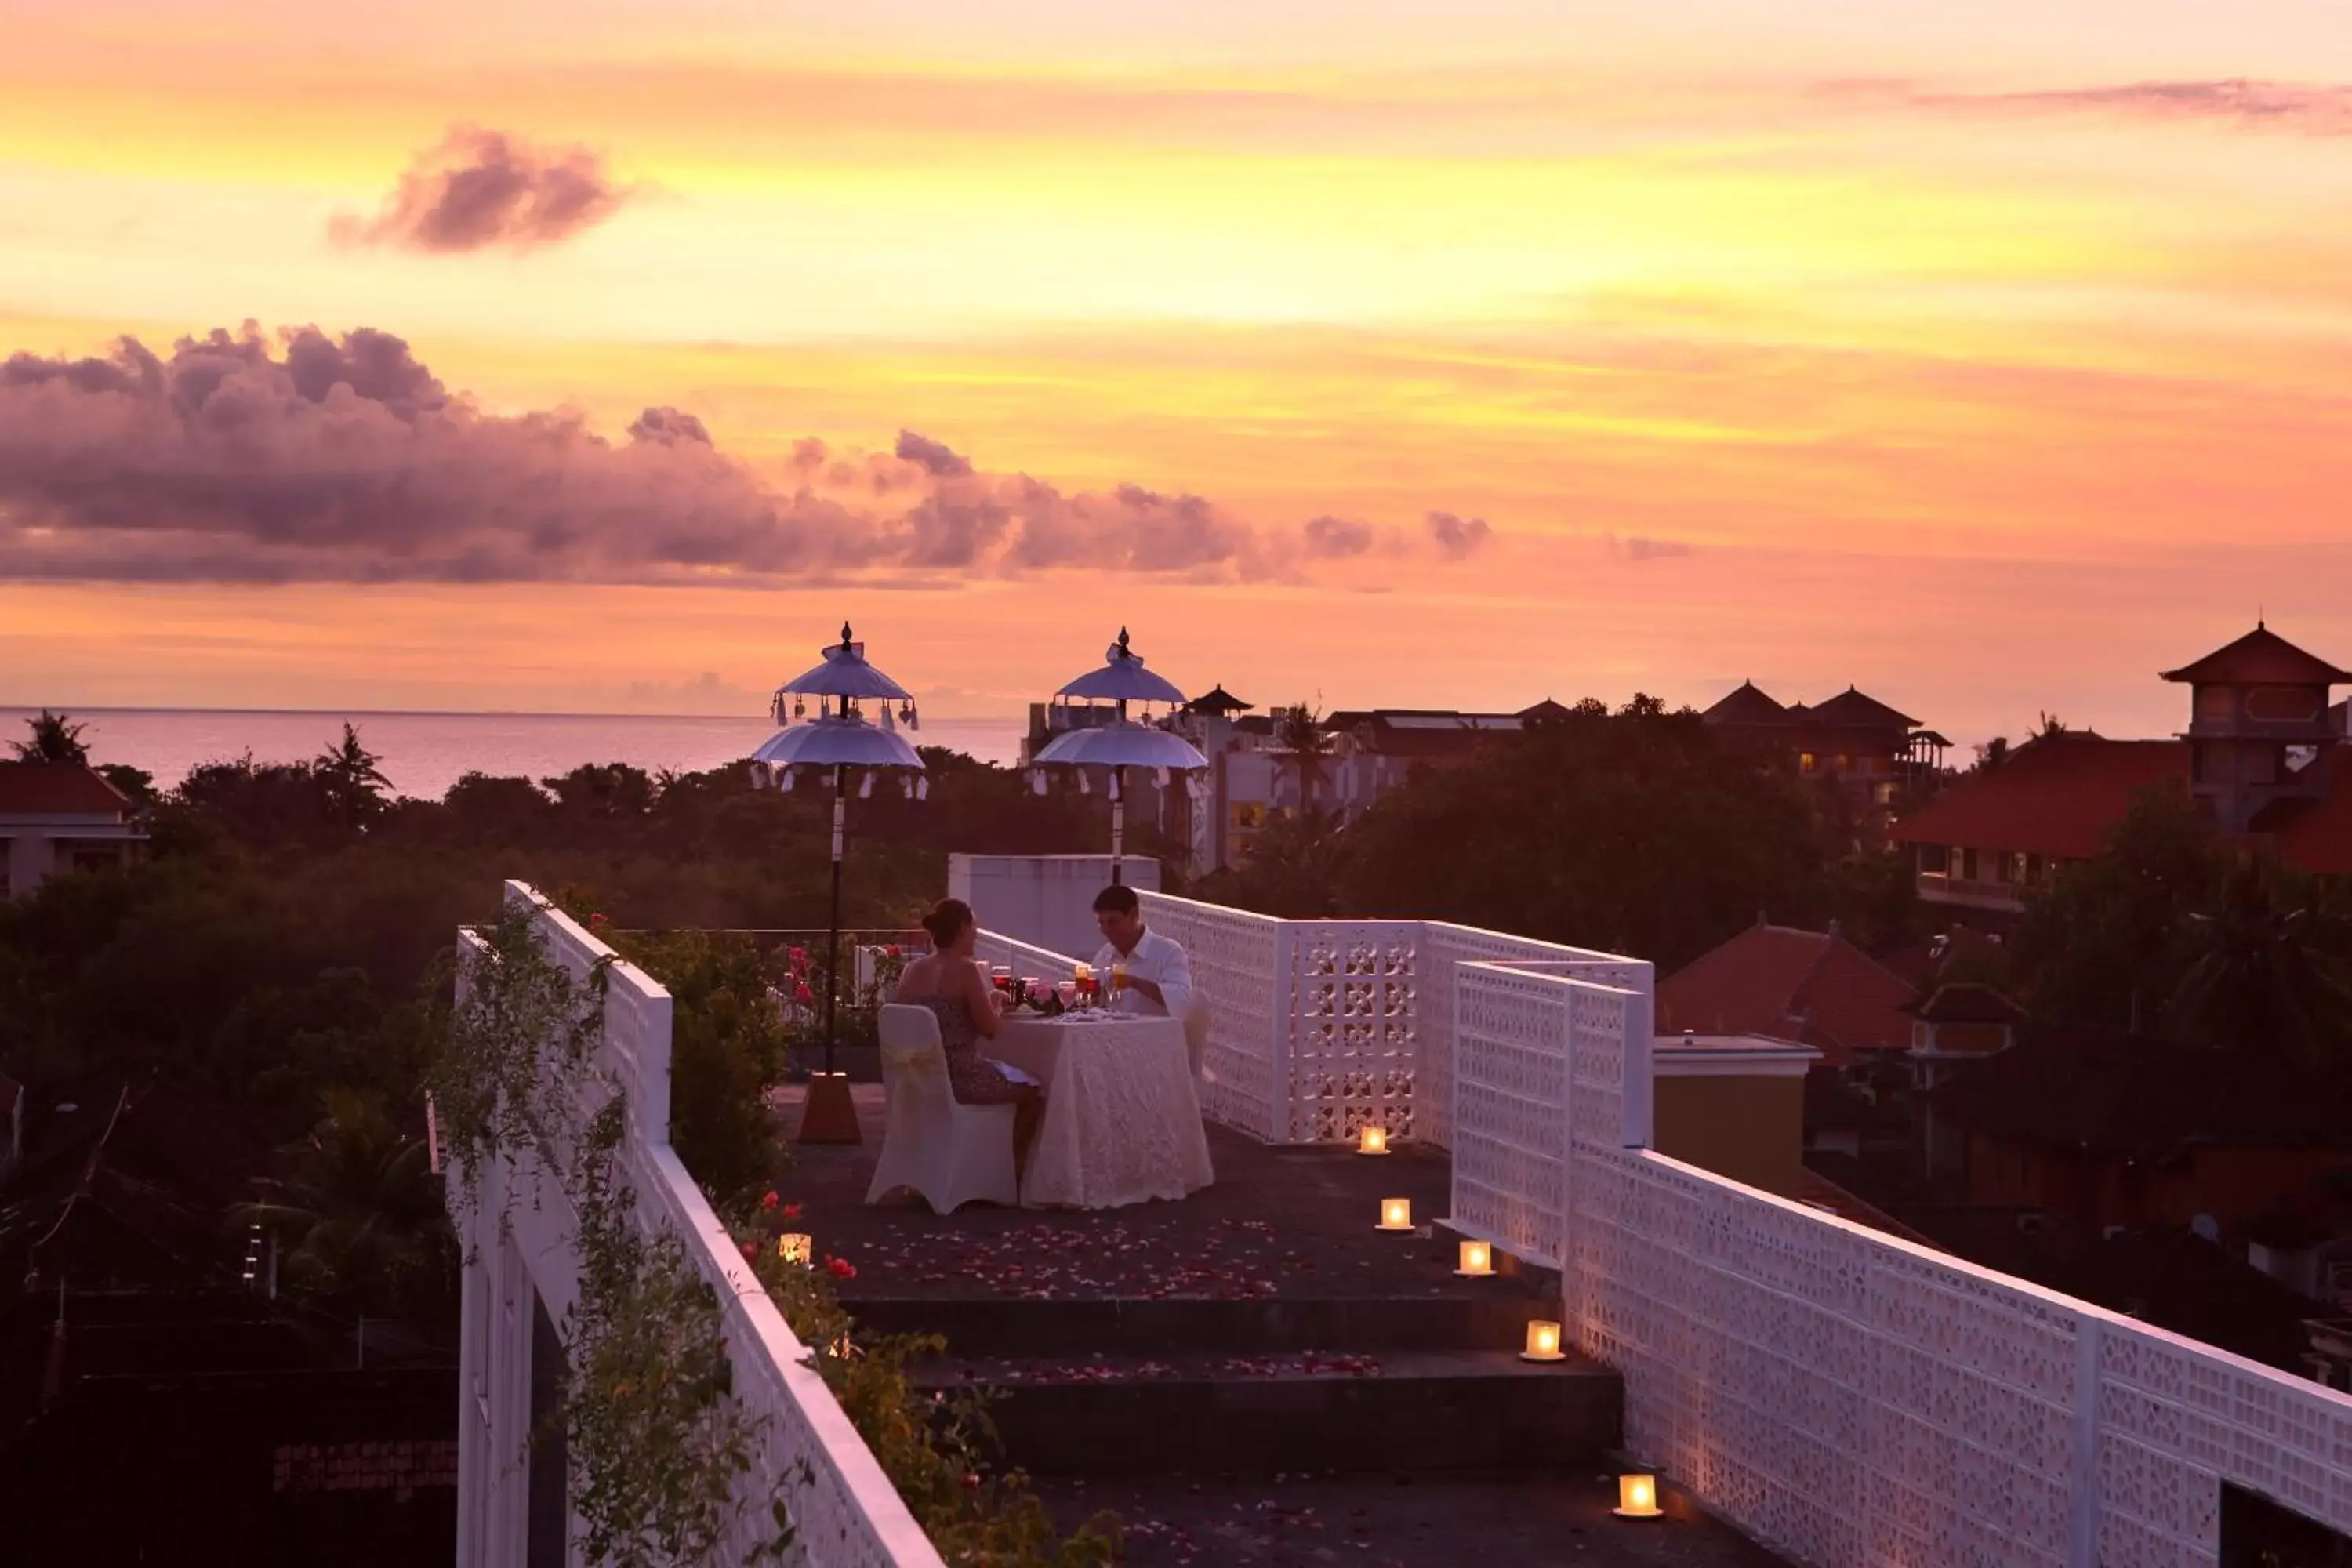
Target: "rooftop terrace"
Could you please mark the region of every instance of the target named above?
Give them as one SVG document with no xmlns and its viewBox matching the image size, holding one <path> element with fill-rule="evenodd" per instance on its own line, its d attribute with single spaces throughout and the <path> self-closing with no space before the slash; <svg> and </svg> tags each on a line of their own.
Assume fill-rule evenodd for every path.
<svg viewBox="0 0 2352 1568">
<path fill-rule="evenodd" d="M 1541 1562 L 1876 1564 L 2210 1564 L 2221 1562 L 2225 1483 L 2341 1530 L 2352 1524 L 2352 1398 L 1658 1155 L 1650 1144 L 1652 973 L 1641 961 L 1425 921 L 1289 922 L 1147 894 L 1150 922 L 1183 942 L 1213 1014 L 1202 1081 L 1219 1181 L 1185 1202 L 1071 1215 L 970 1207 L 951 1217 L 862 1202 L 879 1129 L 858 1149 L 804 1149 L 800 1186 L 819 1246 L 857 1263 L 845 1298 L 874 1327 L 944 1329 L 952 1356 L 928 1375 L 1006 1386 L 1004 1436 L 1059 1507 L 1127 1512 L 1135 1562 Z M 667 995 L 625 964 L 611 965 L 602 1061 L 634 1088 L 630 1155 L 648 1223 L 675 1226 L 728 1300 L 738 1392 L 771 1417 L 745 1497 L 791 1490 L 817 1563 L 938 1563 L 667 1147 Z M 567 1264 L 560 1228 L 527 1215 L 510 1237 L 486 1231 L 467 1283 L 468 1417 L 460 1565 L 519 1562 L 523 1500 L 501 1444 L 528 1425 L 528 1351 L 498 1304 L 527 1279 L 560 1311 Z M 1395 1195 L 1515 1260 L 1501 1279 L 1455 1279 L 1443 1237 L 1375 1234 L 1372 1200 Z M 1599 1512 L 1620 1448 L 1661 1471 L 1683 1520 L 1633 1526 Z M 1530 1318 L 1560 1321 L 1570 1361 L 1529 1368 L 1508 1352 Z M 583 974 L 605 960 L 603 945 L 550 910 L 540 912 L 553 946 Z M 1345 1152 L 1363 1124 L 1382 1125 L 1405 1153 L 1360 1163 Z M 997 932 L 994 952 L 1046 968 L 1067 961 Z"/>
</svg>

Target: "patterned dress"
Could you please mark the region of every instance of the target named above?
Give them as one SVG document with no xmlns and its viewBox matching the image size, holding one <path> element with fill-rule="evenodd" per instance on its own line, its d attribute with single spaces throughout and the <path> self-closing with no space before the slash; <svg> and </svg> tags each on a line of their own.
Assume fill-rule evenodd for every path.
<svg viewBox="0 0 2352 1568">
<path fill-rule="evenodd" d="M 932 1011 L 939 1022 L 952 1096 L 964 1104 L 1010 1104 L 1020 1099 L 1020 1089 L 978 1054 L 979 1035 L 969 1003 L 961 997 L 922 997 L 915 1003 Z"/>
</svg>

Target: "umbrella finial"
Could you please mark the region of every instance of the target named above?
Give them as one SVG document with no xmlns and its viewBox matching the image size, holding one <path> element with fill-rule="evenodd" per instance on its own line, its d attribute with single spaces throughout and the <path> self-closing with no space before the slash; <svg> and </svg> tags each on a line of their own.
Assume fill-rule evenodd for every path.
<svg viewBox="0 0 2352 1568">
<path fill-rule="evenodd" d="M 842 639 L 841 646 L 845 651 L 851 647 L 853 641 L 852 630 L 849 623 L 845 619 L 842 630 Z"/>
<path fill-rule="evenodd" d="M 1123 626 L 1118 636 L 1117 646 L 1120 658 L 1129 657 L 1129 636 L 1128 628 Z"/>
</svg>

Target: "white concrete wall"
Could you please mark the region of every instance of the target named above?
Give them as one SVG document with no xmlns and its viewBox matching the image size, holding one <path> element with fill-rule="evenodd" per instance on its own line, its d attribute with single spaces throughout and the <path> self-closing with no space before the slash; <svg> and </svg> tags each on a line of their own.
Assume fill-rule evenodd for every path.
<svg viewBox="0 0 2352 1568">
<path fill-rule="evenodd" d="M 984 930 L 1052 952 L 1091 958 L 1103 943 L 1092 908 L 1094 899 L 1109 882 L 1109 856 L 993 857 L 957 854 L 950 857 L 949 896 L 969 902 Z M 1160 885 L 1158 861 L 1129 857 L 1120 860 L 1122 882 L 1141 891 L 1153 891 Z"/>
<path fill-rule="evenodd" d="M 507 883 L 506 899 L 532 909 L 550 956 L 581 980 L 605 966 L 605 1004 L 592 1098 L 616 1085 L 628 1092 L 629 1121 L 617 1159 L 648 1236 L 665 1231 L 680 1238 L 689 1260 L 718 1294 L 736 1396 L 759 1422 L 723 1561 L 742 1562 L 774 1531 L 769 1503 L 782 1496 L 801 1532 L 789 1568 L 941 1568 L 941 1562 L 830 1392 L 668 1142 L 671 1010 L 667 992 L 520 883 Z M 482 1173 L 478 1204 L 467 1205 L 458 1172 L 450 1172 L 450 1205 L 467 1256 L 461 1302 L 459 1504 L 457 1568 L 512 1568 L 527 1560 L 533 1289 L 560 1330 L 579 1289 L 575 1208 L 567 1184 L 577 1173 L 558 1149 L 551 1159 L 501 1156 Z M 480 951 L 478 938 L 461 932 L 461 947 Z M 584 1562 L 576 1538 L 566 1561 Z"/>
</svg>

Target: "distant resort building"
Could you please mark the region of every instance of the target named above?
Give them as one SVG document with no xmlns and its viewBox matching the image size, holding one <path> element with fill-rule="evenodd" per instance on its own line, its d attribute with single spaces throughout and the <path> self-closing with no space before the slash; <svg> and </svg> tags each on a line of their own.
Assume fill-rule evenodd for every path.
<svg viewBox="0 0 2352 1568">
<path fill-rule="evenodd" d="M 2352 875 L 2352 770 L 2340 756 L 2347 731 L 2346 704 L 2330 705 L 2331 688 L 2352 683 L 2349 674 L 2258 626 L 2253 632 L 2160 679 L 2190 687 L 2189 726 L 2170 740 L 2111 740 L 2090 731 L 2053 731 L 1960 779 L 1895 826 L 1893 837 L 1916 855 L 1918 894 L 1929 903 L 2005 915 L 2021 911 L 2024 890 L 2048 885 L 2061 865 L 2092 858 L 2142 791 L 2167 784 L 2187 790 L 2232 838 L 2309 873 Z"/>
<path fill-rule="evenodd" d="M 0 762 L 0 900 L 28 895 L 50 877 L 62 872 L 105 868 L 122 865 L 137 855 L 148 836 L 132 821 L 132 803 L 98 772 L 79 763 L 31 762 Z"/>
<path fill-rule="evenodd" d="M 1895 816 L 1922 798 L 1941 775 L 1949 742 L 1917 721 L 1852 687 L 1819 704 L 1783 705 L 1750 682 L 1745 682 L 1703 712 L 1703 720 L 1727 742 L 1759 752 L 1800 778 L 1834 789 L 1852 809 L 1860 837 L 1879 844 Z"/>
</svg>

